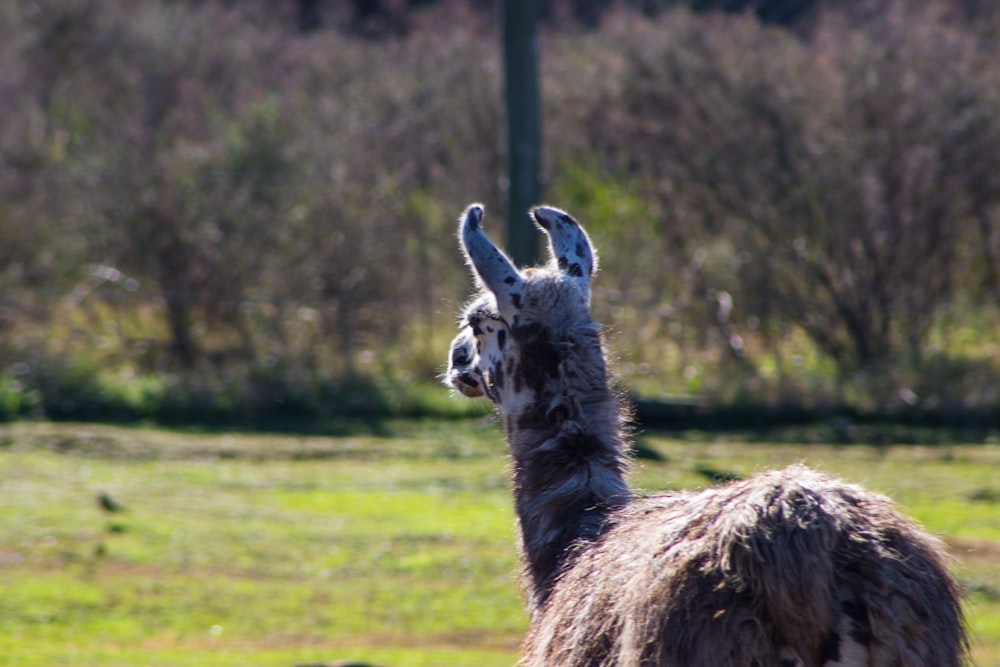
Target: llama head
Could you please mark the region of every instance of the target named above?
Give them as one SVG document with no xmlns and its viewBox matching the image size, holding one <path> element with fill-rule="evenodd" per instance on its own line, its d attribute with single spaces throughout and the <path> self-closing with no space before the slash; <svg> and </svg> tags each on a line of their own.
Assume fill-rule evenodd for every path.
<svg viewBox="0 0 1000 667">
<path fill-rule="evenodd" d="M 545 266 L 520 271 L 488 238 L 482 228 L 483 208 L 477 204 L 469 207 L 461 216 L 459 233 L 462 248 L 481 292 L 462 313 L 459 333 L 452 343 L 446 382 L 463 395 L 470 397 L 486 396 L 508 416 L 562 394 L 560 384 L 579 371 L 561 367 L 566 354 L 581 345 L 595 349 L 600 357 L 599 334 L 589 314 L 590 281 L 597 265 L 595 252 L 583 228 L 565 212 L 550 207 L 537 207 L 531 211 L 531 217 L 548 238 L 549 260 Z M 603 384 L 603 360 L 599 360 L 601 374 L 598 384 Z"/>
</svg>

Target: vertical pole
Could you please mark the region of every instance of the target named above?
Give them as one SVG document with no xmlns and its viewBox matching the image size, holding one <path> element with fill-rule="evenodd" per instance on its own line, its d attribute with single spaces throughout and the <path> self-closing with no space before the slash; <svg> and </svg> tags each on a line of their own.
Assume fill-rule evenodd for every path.
<svg viewBox="0 0 1000 667">
<path fill-rule="evenodd" d="M 503 23 L 505 90 L 505 100 L 507 117 L 508 163 L 509 190 L 508 195 L 507 249 L 516 266 L 535 264 L 538 260 L 538 233 L 527 220 L 527 210 L 541 201 L 541 129 L 536 26 L 538 9 L 536 0 L 505 0 Z"/>
</svg>

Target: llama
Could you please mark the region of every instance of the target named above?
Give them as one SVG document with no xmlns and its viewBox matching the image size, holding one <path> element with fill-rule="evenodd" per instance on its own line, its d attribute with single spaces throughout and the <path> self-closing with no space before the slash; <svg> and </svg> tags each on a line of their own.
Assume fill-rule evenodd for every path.
<svg viewBox="0 0 1000 667">
<path fill-rule="evenodd" d="M 461 245 L 480 292 L 466 308 L 450 351 L 446 383 L 465 397 L 487 397 L 498 409 L 509 447 L 525 594 L 532 623 L 522 649 L 522 667 L 727 667 L 958 666 L 968 655 L 958 587 L 948 572 L 943 545 L 897 511 L 889 499 L 798 465 L 698 492 L 638 498 L 628 487 L 629 447 L 623 434 L 624 403 L 610 387 L 599 327 L 589 316 L 590 282 L 598 260 L 585 230 L 564 211 L 538 206 L 530 215 L 548 238 L 550 259 L 545 266 L 521 271 L 484 235 L 482 205 L 471 205 L 460 219 Z"/>
</svg>

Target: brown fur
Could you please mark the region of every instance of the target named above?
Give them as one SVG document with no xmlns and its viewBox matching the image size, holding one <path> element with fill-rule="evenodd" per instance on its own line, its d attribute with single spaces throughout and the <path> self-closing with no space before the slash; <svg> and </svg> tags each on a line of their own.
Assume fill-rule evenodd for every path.
<svg viewBox="0 0 1000 667">
<path fill-rule="evenodd" d="M 716 666 L 781 665 L 782 649 L 790 649 L 801 665 L 819 665 L 823 644 L 846 614 L 855 614 L 855 632 L 866 638 L 872 665 L 960 665 L 964 650 L 958 591 L 945 566 L 947 559 L 941 544 L 898 513 L 887 498 L 821 475 L 805 467 L 796 466 L 710 490 L 636 500 L 608 518 L 610 527 L 596 544 L 579 549 L 533 622 L 521 663 L 526 667 L 712 665 Z"/>
<path fill-rule="evenodd" d="M 538 209 L 532 214 L 551 240 L 549 265 L 519 273 L 481 230 L 482 208 L 474 205 L 463 214 L 462 245 L 483 291 L 468 307 L 452 346 L 447 381 L 465 396 L 487 396 L 500 409 L 512 458 L 513 486 L 531 627 L 523 649 L 522 667 L 839 667 L 869 665 L 889 667 L 958 667 L 967 654 L 958 587 L 947 571 L 947 555 L 939 542 L 899 513 L 887 498 L 799 466 L 700 492 L 635 499 L 625 480 L 629 465 L 622 404 L 610 388 L 599 330 L 589 315 L 589 280 L 597 261 L 583 228 L 561 210 Z"/>
</svg>

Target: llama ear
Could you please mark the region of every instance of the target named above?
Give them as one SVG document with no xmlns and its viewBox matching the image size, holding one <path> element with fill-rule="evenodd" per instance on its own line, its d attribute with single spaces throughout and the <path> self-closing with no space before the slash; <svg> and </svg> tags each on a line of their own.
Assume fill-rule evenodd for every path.
<svg viewBox="0 0 1000 667">
<path fill-rule="evenodd" d="M 486 235 L 481 226 L 484 210 L 481 204 L 472 204 L 463 214 L 460 220 L 460 236 L 462 248 L 471 266 L 480 285 L 495 295 L 500 313 L 509 313 L 520 308 L 520 301 L 523 290 L 523 278 L 513 264 L 500 249 L 496 247 Z"/>
<path fill-rule="evenodd" d="M 549 241 L 550 262 L 554 264 L 575 283 L 582 287 L 589 296 L 590 277 L 597 271 L 597 257 L 589 238 L 580 224 L 564 211 L 549 207 L 537 207 L 531 210 L 531 216 L 539 227 L 547 234 Z"/>
</svg>

